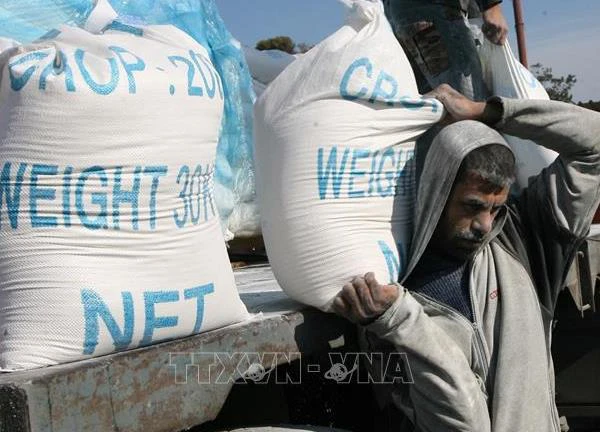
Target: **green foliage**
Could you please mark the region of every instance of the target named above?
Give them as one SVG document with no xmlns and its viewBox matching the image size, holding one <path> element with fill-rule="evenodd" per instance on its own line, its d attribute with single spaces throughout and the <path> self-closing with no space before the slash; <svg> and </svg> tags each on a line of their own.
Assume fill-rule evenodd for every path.
<svg viewBox="0 0 600 432">
<path fill-rule="evenodd" d="M 257 50 L 268 50 L 275 49 L 283 51 L 292 54 L 295 52 L 295 44 L 291 38 L 287 36 L 278 36 L 272 38 L 261 40 L 257 42 L 256 47 Z"/>
<path fill-rule="evenodd" d="M 303 42 L 296 45 L 296 52 L 299 53 L 305 53 L 314 47 L 314 45 L 311 45 Z"/>
<path fill-rule="evenodd" d="M 294 42 L 290 37 L 286 36 L 279 36 L 271 38 L 262 40 L 256 43 L 256 50 L 268 50 L 275 49 L 283 51 L 291 54 L 300 53 L 305 53 L 311 49 L 315 45 L 311 45 L 303 42 L 296 44 Z"/>
<path fill-rule="evenodd" d="M 572 88 L 577 81 L 576 76 L 572 74 L 568 74 L 567 76 L 553 76 L 552 68 L 543 66 L 541 63 L 537 63 L 531 66 L 531 71 L 545 88 L 549 95 L 550 99 L 567 102 L 573 102 Z"/>
<path fill-rule="evenodd" d="M 588 102 L 582 103 L 584 102 L 579 102 L 578 105 L 579 106 L 592 110 L 600 112 L 600 101 L 595 101 L 589 100 Z"/>
</svg>

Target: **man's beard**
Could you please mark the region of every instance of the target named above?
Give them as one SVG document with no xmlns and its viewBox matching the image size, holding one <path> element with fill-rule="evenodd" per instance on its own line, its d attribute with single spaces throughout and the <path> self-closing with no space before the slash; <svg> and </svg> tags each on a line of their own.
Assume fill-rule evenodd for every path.
<svg viewBox="0 0 600 432">
<path fill-rule="evenodd" d="M 480 248 L 484 242 L 486 237 L 484 234 L 479 233 L 468 230 L 459 232 L 454 235 L 450 243 L 452 250 L 447 251 L 448 254 L 459 260 L 464 261 L 468 260 L 473 257 Z"/>
<path fill-rule="evenodd" d="M 480 233 L 471 231 L 472 230 L 466 230 L 455 234 L 454 239 L 458 240 L 462 240 L 468 242 L 474 242 L 481 243 L 483 242 L 485 238 L 485 234 Z"/>
</svg>

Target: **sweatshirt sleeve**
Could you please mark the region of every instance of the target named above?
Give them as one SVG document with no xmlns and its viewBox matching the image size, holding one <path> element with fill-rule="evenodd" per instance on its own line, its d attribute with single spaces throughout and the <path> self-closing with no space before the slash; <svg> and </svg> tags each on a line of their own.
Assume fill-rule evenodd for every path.
<svg viewBox="0 0 600 432">
<path fill-rule="evenodd" d="M 367 331 L 392 344 L 398 352 L 405 354 L 413 383 L 407 384 L 414 422 L 420 431 L 427 432 L 450 431 L 469 431 L 488 432 L 491 428 L 486 397 L 464 354 L 451 338 L 426 315 L 421 305 L 406 290 L 402 289 L 399 298 L 377 321 L 367 327 Z"/>
<path fill-rule="evenodd" d="M 578 248 L 588 232 L 593 216 L 600 201 L 600 113 L 562 102 L 552 101 L 493 98 L 490 103 L 502 104 L 502 118 L 494 127 L 502 133 L 529 140 L 559 153 L 557 159 L 537 176 L 529 179 L 529 184 L 520 197 L 517 206 L 527 236 L 527 246 L 533 274 L 542 304 L 552 314 L 569 265 Z"/>
</svg>

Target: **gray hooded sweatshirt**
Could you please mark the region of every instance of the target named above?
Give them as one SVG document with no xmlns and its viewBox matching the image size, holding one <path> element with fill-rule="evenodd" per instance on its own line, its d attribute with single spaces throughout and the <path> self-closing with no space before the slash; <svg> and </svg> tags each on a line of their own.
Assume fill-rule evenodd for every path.
<svg viewBox="0 0 600 432">
<path fill-rule="evenodd" d="M 559 153 L 559 158 L 539 175 L 530 179 L 528 186 L 518 198 L 511 199 L 497 217 L 488 240 L 469 262 L 469 283 L 474 323 L 453 309 L 425 295 L 402 289 L 398 300 L 376 321 L 367 327 L 365 335 L 371 352 L 390 348 L 405 354 L 413 383 L 393 385 L 388 394 L 421 431 L 530 432 L 560 431 L 559 421 L 554 398 L 554 376 L 550 348 L 552 321 L 557 298 L 572 259 L 587 233 L 600 199 L 600 114 L 561 102 L 493 98 L 487 103 L 496 104 L 502 114 L 493 130 L 482 123 L 471 121 L 460 122 L 444 128 L 435 139 L 425 160 L 417 195 L 416 222 L 409 263 L 402 281 L 412 272 L 426 248 L 441 215 L 463 158 L 474 149 L 489 144 L 507 144 L 497 131 L 533 141 Z"/>
</svg>

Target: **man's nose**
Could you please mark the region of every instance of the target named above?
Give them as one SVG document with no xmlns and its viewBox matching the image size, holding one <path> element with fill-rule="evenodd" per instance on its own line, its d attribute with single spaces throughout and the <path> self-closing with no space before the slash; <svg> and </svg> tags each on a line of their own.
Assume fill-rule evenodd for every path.
<svg viewBox="0 0 600 432">
<path fill-rule="evenodd" d="M 491 213 L 486 211 L 487 212 L 482 212 L 473 220 L 472 225 L 472 229 L 478 233 L 482 236 L 487 235 L 492 229 L 494 217 Z"/>
</svg>

